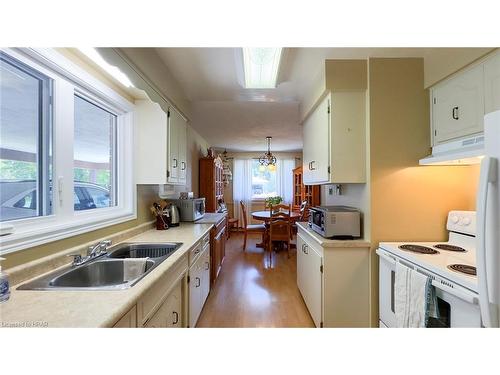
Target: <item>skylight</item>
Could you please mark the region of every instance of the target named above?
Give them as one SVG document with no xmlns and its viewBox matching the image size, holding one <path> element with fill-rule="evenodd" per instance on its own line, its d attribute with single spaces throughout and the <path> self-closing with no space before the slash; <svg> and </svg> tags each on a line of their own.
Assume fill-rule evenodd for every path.
<svg viewBox="0 0 500 375">
<path fill-rule="evenodd" d="M 267 89 L 276 87 L 278 71 L 282 52 L 282 48 L 243 48 L 243 56 L 245 79 L 245 87 L 251 89 Z"/>
<path fill-rule="evenodd" d="M 128 77 L 118 68 L 106 62 L 97 51 L 95 48 L 79 48 L 79 50 L 109 74 L 125 86 L 128 87 L 134 87 L 134 86 Z"/>
</svg>

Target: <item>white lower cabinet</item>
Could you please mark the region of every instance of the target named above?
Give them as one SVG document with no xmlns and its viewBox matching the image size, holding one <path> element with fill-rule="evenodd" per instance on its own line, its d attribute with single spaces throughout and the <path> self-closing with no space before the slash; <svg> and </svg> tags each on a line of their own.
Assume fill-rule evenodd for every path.
<svg viewBox="0 0 500 375">
<path fill-rule="evenodd" d="M 300 234 L 297 237 L 297 284 L 307 306 L 316 327 L 322 327 L 322 256 L 311 246 L 303 238 Z"/>
<path fill-rule="evenodd" d="M 210 283 L 210 256 L 209 245 L 205 245 L 202 250 L 192 261 L 189 271 L 189 327 L 195 327 L 209 293 Z M 196 246 L 202 246 L 201 244 Z"/>
<path fill-rule="evenodd" d="M 371 323 L 370 286 L 370 244 L 365 241 L 350 242 L 329 240 L 299 226 L 299 232 L 297 236 L 297 283 L 307 308 L 316 327 L 369 327 Z"/>
<path fill-rule="evenodd" d="M 158 309 L 146 323 L 143 327 L 150 328 L 171 328 L 182 327 L 182 300 L 181 296 L 182 286 L 181 280 L 179 280 L 173 289 Z"/>
</svg>

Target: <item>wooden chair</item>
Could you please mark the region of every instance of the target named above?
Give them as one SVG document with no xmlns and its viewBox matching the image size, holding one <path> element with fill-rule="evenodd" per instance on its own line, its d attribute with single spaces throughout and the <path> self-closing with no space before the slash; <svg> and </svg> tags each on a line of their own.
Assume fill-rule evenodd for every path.
<svg viewBox="0 0 500 375">
<path fill-rule="evenodd" d="M 280 212 L 286 213 L 289 217 L 290 216 L 292 208 L 291 204 L 289 205 L 281 204 L 277 204 L 279 205 L 271 205 L 270 207 L 271 215 L 273 216 L 275 215 L 275 211 L 279 213 Z"/>
<path fill-rule="evenodd" d="M 279 212 L 272 214 L 269 224 L 268 246 L 270 257 L 270 263 L 272 262 L 272 258 L 273 244 L 274 241 L 279 241 L 282 243 L 286 243 L 287 247 L 288 254 L 288 258 L 290 258 L 290 251 L 291 247 L 290 243 L 291 237 L 291 229 L 290 214 L 285 212 Z"/>
<path fill-rule="evenodd" d="M 264 224 L 247 224 L 247 213 L 246 208 L 243 202 L 244 201 L 240 201 L 240 206 L 242 211 L 243 217 L 243 226 L 244 236 L 243 251 L 246 251 L 247 235 L 249 232 L 254 233 L 264 233 L 265 235 L 266 229 L 266 228 Z"/>
<path fill-rule="evenodd" d="M 238 223 L 240 221 L 236 218 L 229 218 L 228 221 L 228 240 L 230 237 L 232 227 L 238 229 Z"/>
</svg>

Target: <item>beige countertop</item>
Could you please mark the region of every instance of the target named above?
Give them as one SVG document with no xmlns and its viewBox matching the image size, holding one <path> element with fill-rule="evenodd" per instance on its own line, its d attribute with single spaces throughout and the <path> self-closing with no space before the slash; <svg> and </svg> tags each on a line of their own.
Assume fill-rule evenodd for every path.
<svg viewBox="0 0 500 375">
<path fill-rule="evenodd" d="M 325 238 L 320 235 L 309 228 L 308 223 L 304 222 L 297 222 L 297 226 L 301 229 L 305 231 L 311 237 L 321 246 L 325 248 L 338 247 L 338 248 L 355 247 L 370 247 L 371 243 L 363 239 L 343 240 L 338 240 Z"/>
<path fill-rule="evenodd" d="M 227 213 L 205 213 L 204 217 L 200 219 L 195 222 L 197 224 L 208 224 L 206 223 L 213 224 L 217 224 L 224 219 L 227 215 Z"/>
<path fill-rule="evenodd" d="M 166 272 L 199 240 L 212 229 L 213 224 L 204 224 L 182 223 L 179 227 L 169 229 L 165 231 L 149 230 L 138 235 L 127 239 L 123 242 L 183 242 L 182 246 L 172 255 L 131 288 L 123 290 L 107 291 L 62 291 L 58 290 L 40 291 L 15 290 L 17 286 L 12 286 L 10 299 L 6 302 L 0 304 L 0 327 L 108 327 L 112 326 L 127 312 L 131 309 L 141 295 L 146 291 Z"/>
</svg>

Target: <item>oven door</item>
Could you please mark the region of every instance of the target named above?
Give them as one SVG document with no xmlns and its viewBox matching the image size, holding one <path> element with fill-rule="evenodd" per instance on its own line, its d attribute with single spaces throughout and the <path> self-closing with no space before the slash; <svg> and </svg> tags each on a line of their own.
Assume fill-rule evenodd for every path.
<svg viewBox="0 0 500 375">
<path fill-rule="evenodd" d="M 429 318 L 428 327 L 450 328 L 459 327 L 481 327 L 481 320 L 477 294 L 460 287 L 452 287 L 451 284 L 433 280 L 432 284 L 436 289 L 437 300 L 438 302 L 439 318 Z M 376 251 L 380 258 L 379 269 L 379 316 L 380 324 L 390 328 L 397 327 L 397 323 L 394 304 L 395 298 L 394 288 L 395 286 L 395 272 L 396 258 L 380 249 Z M 415 268 L 412 264 L 399 260 L 405 265 L 411 268 Z"/>
</svg>

